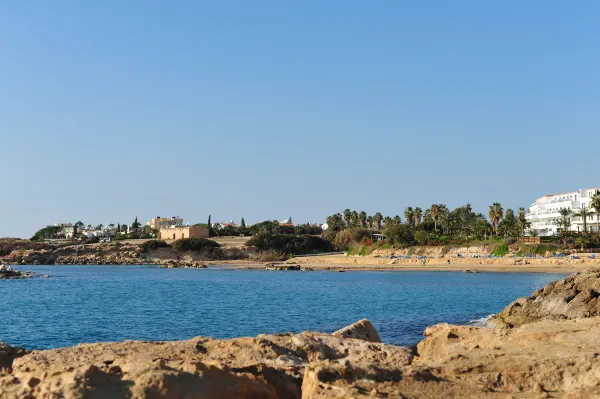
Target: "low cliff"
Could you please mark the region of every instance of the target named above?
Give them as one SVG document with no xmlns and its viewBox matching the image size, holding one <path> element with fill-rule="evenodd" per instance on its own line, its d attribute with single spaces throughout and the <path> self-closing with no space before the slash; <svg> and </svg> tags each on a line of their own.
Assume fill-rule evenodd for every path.
<svg viewBox="0 0 600 399">
<path fill-rule="evenodd" d="M 13 264 L 36 265 L 127 265 L 153 264 L 164 265 L 168 267 L 202 267 L 203 262 L 214 260 L 224 260 L 247 259 L 252 250 L 244 250 L 237 248 L 214 248 L 198 251 L 179 251 L 172 248 L 163 248 L 146 251 L 139 246 L 135 245 L 115 243 L 117 244 L 103 245 L 94 244 L 88 245 L 75 245 L 63 247 L 44 247 L 40 249 L 14 249 L 0 259 L 0 263 Z"/>
<path fill-rule="evenodd" d="M 591 270 L 549 285 L 529 298 L 531 305 L 521 305 L 521 309 L 531 308 L 530 317 L 517 317 L 520 321 L 498 328 L 459 326 L 441 324 L 430 327 L 425 331 L 426 338 L 413 349 L 380 343 L 376 332 L 366 319 L 331 335 L 313 332 L 279 334 L 226 340 L 197 337 L 187 341 L 165 342 L 126 341 L 119 343 L 84 344 L 70 348 L 41 351 L 6 350 L 4 376 L 0 377 L 0 398 L 185 398 L 189 399 L 232 398 L 556 398 L 600 398 L 600 357 L 597 344 L 600 331 L 600 318 L 594 313 L 595 303 L 580 294 L 595 291 L 600 275 L 597 271 Z M 574 296 L 568 303 L 575 301 L 584 303 L 589 312 L 551 306 L 568 291 Z"/>
</svg>

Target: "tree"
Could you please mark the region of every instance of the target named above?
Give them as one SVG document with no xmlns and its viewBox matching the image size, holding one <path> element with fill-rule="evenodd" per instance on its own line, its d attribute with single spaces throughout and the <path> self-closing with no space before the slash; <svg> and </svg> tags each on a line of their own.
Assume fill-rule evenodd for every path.
<svg viewBox="0 0 600 399">
<path fill-rule="evenodd" d="M 468 242 L 470 232 L 473 231 L 474 226 L 475 214 L 472 210 L 472 206 L 468 203 L 461 207 L 455 209 L 452 213 L 453 218 L 459 231 L 463 233 L 466 241 Z"/>
<path fill-rule="evenodd" d="M 421 208 L 420 207 L 416 207 L 414 210 L 413 216 L 414 220 L 414 224 L 415 226 L 421 223 L 423 212 Z"/>
<path fill-rule="evenodd" d="M 375 227 L 377 231 L 381 231 L 383 216 L 381 213 L 377 212 L 374 216 L 373 219 L 375 226 Z"/>
<path fill-rule="evenodd" d="M 595 192 L 591 195 L 590 208 L 593 208 L 595 212 L 597 223 L 597 233 L 600 234 L 600 190 L 595 190 Z"/>
<path fill-rule="evenodd" d="M 414 211 L 412 207 L 407 207 L 404 212 L 404 216 L 406 220 L 407 224 L 411 225 L 409 226 L 414 226 Z"/>
<path fill-rule="evenodd" d="M 500 203 L 496 202 L 489 206 L 489 213 L 488 215 L 489 217 L 496 236 L 498 235 L 497 228 L 499 223 L 502 219 L 504 215 L 504 211 Z"/>
<path fill-rule="evenodd" d="M 571 213 L 571 212 L 570 208 L 566 208 L 562 207 L 564 208 L 560 208 L 558 212 L 561 216 L 561 221 L 560 219 L 557 223 L 558 227 L 561 228 L 561 232 L 565 232 L 569 230 L 570 224 L 571 226 L 570 220 L 568 217 Z"/>
<path fill-rule="evenodd" d="M 326 223 L 328 226 L 327 231 L 338 231 L 342 230 L 347 226 L 347 222 L 345 222 L 343 217 L 340 213 L 336 213 L 336 214 L 330 216 L 326 218 Z"/>
<path fill-rule="evenodd" d="M 397 216 L 394 216 L 393 220 L 393 224 L 399 225 L 400 223 L 401 225 L 401 220 L 400 216 L 396 215 Z"/>
<path fill-rule="evenodd" d="M 526 230 L 530 227 L 531 223 L 526 219 L 525 213 L 525 209 L 522 207 L 518 208 L 517 225 L 519 231 L 519 235 L 522 236 L 524 235 Z"/>
<path fill-rule="evenodd" d="M 586 248 L 590 246 L 591 242 L 591 240 L 587 235 L 579 234 L 575 239 L 575 241 L 574 241 L 577 246 L 579 246 L 582 251 Z"/>
<path fill-rule="evenodd" d="M 48 226 L 39 230 L 32 236 L 31 241 L 38 241 L 46 239 L 52 239 L 57 237 L 59 233 L 61 233 L 63 229 L 61 226 Z"/>
<path fill-rule="evenodd" d="M 356 211 L 352 211 L 350 217 L 350 222 L 352 227 L 357 227 L 359 223 L 359 216 L 357 212 Z"/>
<path fill-rule="evenodd" d="M 587 234 L 587 220 L 589 216 L 594 215 L 594 212 L 590 210 L 587 206 L 582 204 L 578 212 L 573 213 L 573 216 L 580 217 L 582 218 L 583 222 L 583 229 Z"/>
<path fill-rule="evenodd" d="M 402 246 L 409 246 L 414 244 L 414 236 L 411 230 L 411 226 L 407 224 L 399 224 L 397 225 L 393 225 L 384 229 L 384 234 L 389 242 L 392 244 Z"/>
<path fill-rule="evenodd" d="M 117 225 L 116 231 L 119 232 L 121 231 L 121 227 L 120 223 L 118 224 Z"/>
<path fill-rule="evenodd" d="M 84 223 L 81 221 L 77 221 L 79 222 L 76 222 L 74 226 L 78 228 L 82 228 L 85 227 Z"/>
<path fill-rule="evenodd" d="M 367 219 L 367 215 L 365 211 L 361 211 L 358 216 L 358 221 L 360 225 L 361 228 L 365 228 L 366 226 Z"/>
<path fill-rule="evenodd" d="M 343 219 L 347 227 L 350 227 L 351 221 L 351 212 L 348 208 L 343 211 Z"/>
<path fill-rule="evenodd" d="M 134 231 L 134 233 L 137 233 L 138 230 L 141 225 L 138 221 L 137 215 L 134 221 L 131 226 Z"/>
<path fill-rule="evenodd" d="M 240 226 L 242 228 L 246 228 L 246 226 L 244 218 L 242 216 Z"/>
<path fill-rule="evenodd" d="M 486 239 L 490 228 L 490 225 L 483 213 L 476 214 L 474 219 L 473 226 L 474 234 L 480 239 L 482 238 Z"/>
<path fill-rule="evenodd" d="M 392 225 L 394 221 L 393 220 L 390 216 L 385 216 L 383 220 L 383 228 L 387 228 L 391 226 Z"/>
<path fill-rule="evenodd" d="M 437 224 L 445 206 L 445 205 L 438 204 L 434 204 L 429 208 L 428 212 L 432 219 L 434 223 L 434 230 L 438 231 L 437 230 Z"/>
<path fill-rule="evenodd" d="M 373 229 L 374 227 L 374 220 L 373 216 L 367 216 L 366 222 L 369 229 Z"/>
<path fill-rule="evenodd" d="M 209 215 L 207 225 L 208 223 L 209 237 L 214 237 L 216 234 L 214 230 L 213 226 L 211 222 L 211 215 Z"/>
</svg>

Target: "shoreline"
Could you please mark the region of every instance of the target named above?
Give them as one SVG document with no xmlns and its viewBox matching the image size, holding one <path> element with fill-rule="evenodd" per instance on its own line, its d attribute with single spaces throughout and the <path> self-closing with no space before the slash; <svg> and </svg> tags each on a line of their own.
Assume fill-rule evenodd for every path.
<svg viewBox="0 0 600 399">
<path fill-rule="evenodd" d="M 319 271 L 344 272 L 359 272 L 363 271 L 380 272 L 413 272 L 417 271 L 442 272 L 482 273 L 486 272 L 499 273 L 552 273 L 571 274 L 585 270 L 594 265 L 584 264 L 543 265 L 535 264 L 522 265 L 504 264 L 454 264 L 398 265 L 370 264 L 366 263 L 353 265 L 349 264 L 296 262 L 292 260 L 276 264 L 283 266 L 298 265 L 302 268 L 298 271 Z M 165 269 L 204 269 L 239 270 L 266 270 L 266 264 L 271 262 L 239 261 L 210 261 L 203 264 L 207 267 L 166 267 L 160 264 L 152 263 L 126 264 L 68 264 L 30 265 L 22 264 L 18 267 L 47 267 L 66 266 L 70 267 L 91 266 L 122 267 L 133 266 L 147 266 Z"/>
</svg>

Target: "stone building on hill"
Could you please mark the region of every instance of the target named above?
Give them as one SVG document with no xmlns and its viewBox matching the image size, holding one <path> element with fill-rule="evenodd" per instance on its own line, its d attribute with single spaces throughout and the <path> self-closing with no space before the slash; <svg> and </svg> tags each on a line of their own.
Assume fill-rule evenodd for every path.
<svg viewBox="0 0 600 399">
<path fill-rule="evenodd" d="M 198 226 L 186 226 L 184 227 L 176 227 L 162 228 L 160 229 L 159 238 L 163 240 L 175 240 L 189 238 L 209 238 L 209 230 L 206 228 Z"/>
</svg>

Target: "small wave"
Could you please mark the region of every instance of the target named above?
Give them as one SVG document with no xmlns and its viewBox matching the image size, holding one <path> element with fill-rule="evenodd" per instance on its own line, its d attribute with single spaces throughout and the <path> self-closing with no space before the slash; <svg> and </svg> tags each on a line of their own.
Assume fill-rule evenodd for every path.
<svg viewBox="0 0 600 399">
<path fill-rule="evenodd" d="M 477 319 L 471 320 L 465 323 L 464 324 L 464 325 L 469 326 L 487 326 L 488 319 L 489 320 L 495 314 L 490 314 L 490 315 Z"/>
</svg>

